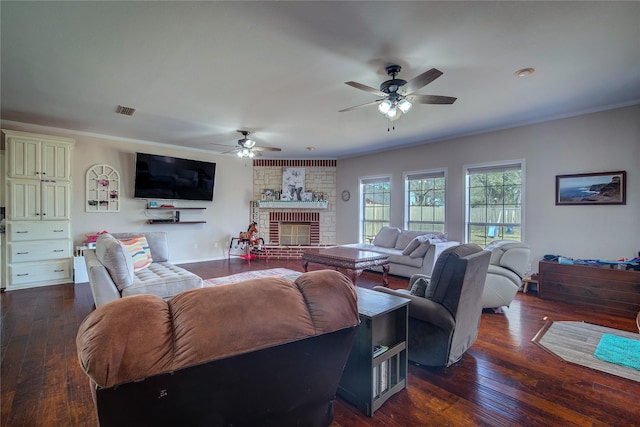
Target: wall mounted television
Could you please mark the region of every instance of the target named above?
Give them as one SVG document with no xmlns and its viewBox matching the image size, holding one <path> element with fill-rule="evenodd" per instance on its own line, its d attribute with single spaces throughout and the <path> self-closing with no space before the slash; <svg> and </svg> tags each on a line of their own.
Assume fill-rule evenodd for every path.
<svg viewBox="0 0 640 427">
<path fill-rule="evenodd" d="M 134 185 L 134 198 L 212 201 L 213 197 L 216 163 L 178 158 L 167 156 L 142 153 L 136 153 Z"/>
</svg>

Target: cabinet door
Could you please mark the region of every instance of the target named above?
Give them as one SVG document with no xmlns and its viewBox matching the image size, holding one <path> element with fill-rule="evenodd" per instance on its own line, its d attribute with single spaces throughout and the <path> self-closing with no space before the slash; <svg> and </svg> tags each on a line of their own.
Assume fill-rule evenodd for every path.
<svg viewBox="0 0 640 427">
<path fill-rule="evenodd" d="M 31 180 L 9 180 L 9 185 L 8 189 L 9 195 L 9 209 L 7 215 L 9 220 L 41 220 L 40 191 L 40 182 Z"/>
<path fill-rule="evenodd" d="M 8 139 L 9 148 L 8 151 L 9 155 L 8 160 L 8 176 L 12 178 L 40 179 L 40 141 L 31 139 L 16 137 L 12 137 Z"/>
<path fill-rule="evenodd" d="M 70 219 L 70 183 L 52 182 L 42 182 L 41 197 L 42 214 L 41 217 L 44 220 Z"/>
<path fill-rule="evenodd" d="M 71 176 L 71 163 L 70 161 L 71 157 L 70 153 L 71 147 L 67 144 L 63 144 L 52 142 L 43 141 L 41 147 L 41 179 L 60 179 L 69 180 Z"/>
</svg>

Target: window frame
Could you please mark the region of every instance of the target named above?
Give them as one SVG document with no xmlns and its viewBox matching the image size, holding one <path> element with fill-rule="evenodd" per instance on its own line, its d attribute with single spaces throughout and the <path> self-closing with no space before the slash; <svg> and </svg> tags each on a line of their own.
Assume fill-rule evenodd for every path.
<svg viewBox="0 0 640 427">
<path fill-rule="evenodd" d="M 463 228 L 465 242 L 469 243 L 471 239 L 470 227 L 474 225 L 482 225 L 489 226 L 489 222 L 480 223 L 478 222 L 470 223 L 470 198 L 469 183 L 470 171 L 476 171 L 485 169 L 487 172 L 503 170 L 519 166 L 520 174 L 520 241 L 525 243 L 525 228 L 526 220 L 525 216 L 526 206 L 526 163 L 525 159 L 514 159 L 501 161 L 483 163 L 463 165 L 464 199 L 464 211 L 465 211 Z M 485 242 L 485 246 L 490 242 Z M 503 220 L 501 223 L 506 224 Z M 493 224 L 501 224 L 499 223 L 490 223 Z"/>
<path fill-rule="evenodd" d="M 366 229 L 365 222 L 369 222 L 365 218 L 365 198 L 364 187 L 366 184 L 388 182 L 389 186 L 389 218 L 386 222 L 386 226 L 390 226 L 391 222 L 390 220 L 392 195 L 392 178 L 390 174 L 385 174 L 383 175 L 379 175 L 360 177 L 359 180 L 359 228 L 359 236 L 358 238 L 360 243 L 371 243 L 366 241 L 365 230 Z M 382 222 L 381 220 L 376 222 Z M 370 239 L 372 242 L 373 238 Z"/>
<path fill-rule="evenodd" d="M 409 191 L 409 182 L 411 178 L 415 179 L 426 178 L 444 178 L 444 184 L 443 190 L 444 194 L 444 219 L 442 223 L 443 227 L 443 233 L 447 233 L 447 223 L 446 219 L 447 203 L 447 192 L 448 168 L 437 168 L 435 169 L 413 171 L 408 171 L 403 173 L 404 193 L 404 205 L 403 203 L 404 212 L 403 225 L 405 230 L 410 230 L 410 213 L 411 209 Z M 435 220 L 433 223 L 436 224 Z"/>
</svg>

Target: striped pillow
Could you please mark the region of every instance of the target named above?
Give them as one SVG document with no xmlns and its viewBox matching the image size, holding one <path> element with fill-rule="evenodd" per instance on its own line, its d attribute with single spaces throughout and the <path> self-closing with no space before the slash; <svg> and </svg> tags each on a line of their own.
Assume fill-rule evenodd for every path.
<svg viewBox="0 0 640 427">
<path fill-rule="evenodd" d="M 127 239 L 120 240 L 129 252 L 133 260 L 134 272 L 136 272 L 148 267 L 153 262 L 148 242 L 145 236 L 143 235 Z"/>
</svg>

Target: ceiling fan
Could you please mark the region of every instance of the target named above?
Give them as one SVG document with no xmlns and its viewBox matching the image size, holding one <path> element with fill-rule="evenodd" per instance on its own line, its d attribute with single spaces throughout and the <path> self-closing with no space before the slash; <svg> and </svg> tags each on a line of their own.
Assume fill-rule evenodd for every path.
<svg viewBox="0 0 640 427">
<path fill-rule="evenodd" d="M 238 146 L 232 150 L 226 151 L 221 154 L 236 153 L 238 157 L 243 158 L 247 157 L 252 158 L 255 156 L 262 156 L 261 151 L 281 151 L 281 148 L 271 147 L 261 147 L 257 146 L 255 141 L 248 138 L 250 132 L 245 130 L 236 130 L 244 136 L 237 141 Z"/>
<path fill-rule="evenodd" d="M 353 81 L 346 82 L 344 83 L 350 86 L 379 96 L 383 98 L 363 104 L 339 110 L 339 112 L 344 112 L 372 105 L 378 104 L 378 111 L 391 121 L 395 121 L 403 114 L 407 113 L 411 108 L 413 103 L 426 104 L 453 104 L 457 98 L 455 97 L 432 95 L 419 95 L 414 93 L 444 74 L 439 70 L 433 68 L 419 75 L 408 82 L 402 79 L 396 78 L 397 74 L 401 71 L 401 66 L 394 64 L 390 64 L 385 69 L 391 79 L 382 83 L 379 90 Z"/>
</svg>

